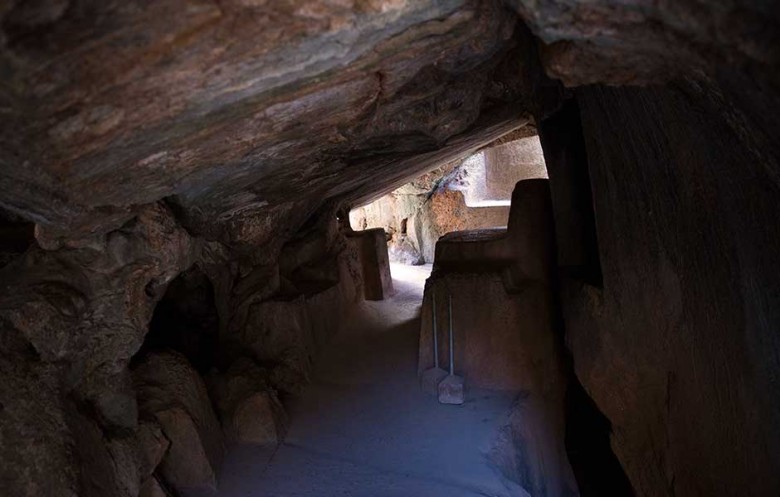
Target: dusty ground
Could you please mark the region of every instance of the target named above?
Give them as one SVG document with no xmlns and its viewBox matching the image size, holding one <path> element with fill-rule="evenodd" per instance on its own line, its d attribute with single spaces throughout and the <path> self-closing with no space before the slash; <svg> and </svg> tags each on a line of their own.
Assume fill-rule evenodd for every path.
<svg viewBox="0 0 780 497">
<path fill-rule="evenodd" d="M 521 496 L 525 493 L 516 487 L 512 488 L 487 464 L 483 455 L 512 400 L 508 394 L 470 390 L 464 406 L 445 406 L 421 392 L 416 378 L 416 364 L 419 317 L 423 283 L 430 271 L 430 265 L 417 267 L 392 265 L 396 296 L 385 301 L 367 303 L 357 311 L 350 323 L 319 357 L 311 386 L 299 397 L 290 401 L 291 427 L 284 443 L 275 451 L 244 447 L 232 449 L 220 477 L 220 495 L 226 497 L 322 497 L 339 496 L 362 497 L 414 497 Z"/>
</svg>

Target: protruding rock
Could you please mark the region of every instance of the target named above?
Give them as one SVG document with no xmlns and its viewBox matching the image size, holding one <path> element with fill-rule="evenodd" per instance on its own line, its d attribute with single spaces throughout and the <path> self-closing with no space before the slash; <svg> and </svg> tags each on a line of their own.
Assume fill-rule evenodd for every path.
<svg viewBox="0 0 780 497">
<path fill-rule="evenodd" d="M 140 492 L 138 497 L 170 497 L 170 494 L 164 489 L 159 481 L 156 477 L 152 476 L 153 477 L 148 478 L 141 487 Z"/>
<path fill-rule="evenodd" d="M 493 443 L 487 455 L 488 459 L 510 480 L 520 484 L 530 495 L 569 496 L 579 495 L 573 473 L 567 459 L 566 452 L 561 434 L 565 430 L 563 417 L 557 402 L 544 399 L 537 396 L 521 394 Z"/>
<path fill-rule="evenodd" d="M 226 373 L 212 375 L 209 379 L 209 390 L 217 408 L 225 436 L 231 442 L 241 444 L 274 445 L 280 442 L 286 430 L 287 416 L 275 392 L 267 382 L 267 373 L 248 358 L 241 358 L 234 362 Z"/>
<path fill-rule="evenodd" d="M 216 472 L 221 463 L 225 451 L 222 433 L 202 379 L 181 354 L 170 352 L 152 352 L 136 368 L 133 373 L 139 401 L 140 415 L 153 417 L 159 422 L 164 434 L 170 442 L 170 447 L 160 463 L 160 473 L 170 485 L 185 496 L 194 491 L 208 491 L 216 488 Z"/>
<path fill-rule="evenodd" d="M 170 441 L 162 431 L 160 424 L 152 420 L 144 420 L 139 423 L 137 434 L 137 438 L 139 442 L 140 454 L 141 458 L 139 471 L 141 478 L 148 478 L 159 464 L 170 446 Z"/>
<path fill-rule="evenodd" d="M 230 438 L 239 443 L 267 446 L 272 446 L 281 442 L 286 428 L 286 416 L 282 406 L 273 391 L 259 391 L 250 394 L 236 404 L 229 422 L 230 426 L 228 433 Z"/>
<path fill-rule="evenodd" d="M 263 361 L 280 361 L 291 365 L 305 373 L 307 373 L 314 346 L 311 326 L 304 297 L 299 297 L 288 301 L 281 300 L 269 301 L 256 304 L 251 308 L 240 340 L 245 349 L 251 353 L 256 360 Z"/>
<path fill-rule="evenodd" d="M 172 408 L 157 412 L 156 415 L 171 442 L 171 447 L 161 463 L 160 468 L 160 474 L 175 488 L 184 495 L 197 492 L 216 491 L 216 464 L 212 464 L 203 441 L 194 420 L 187 411 L 180 407 Z"/>
</svg>

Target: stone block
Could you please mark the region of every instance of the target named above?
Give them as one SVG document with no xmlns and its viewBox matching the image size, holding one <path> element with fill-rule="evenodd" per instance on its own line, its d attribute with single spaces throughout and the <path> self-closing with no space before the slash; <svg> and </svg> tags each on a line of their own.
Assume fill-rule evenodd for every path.
<svg viewBox="0 0 780 497">
<path fill-rule="evenodd" d="M 271 446 L 280 442 L 286 430 L 287 422 L 287 415 L 268 379 L 269 373 L 255 364 L 251 359 L 244 357 L 235 361 L 225 373 L 208 375 L 209 392 L 216 406 L 226 439 L 232 443 Z"/>
<path fill-rule="evenodd" d="M 420 377 L 420 384 L 423 391 L 428 394 L 436 396 L 439 391 L 439 385 L 444 378 L 448 376 L 448 372 L 440 368 L 430 368 L 422 373 Z"/>
<path fill-rule="evenodd" d="M 381 300 L 393 294 L 393 286 L 389 263 L 386 232 L 381 228 L 359 231 L 354 231 L 348 234 L 349 242 L 357 247 L 361 260 L 362 276 L 365 300 Z"/>
<path fill-rule="evenodd" d="M 134 384 L 138 393 L 139 412 L 143 418 L 154 418 L 159 424 L 170 445 L 159 466 L 161 476 L 181 495 L 186 497 L 194 492 L 213 492 L 216 487 L 216 472 L 222 461 L 225 449 L 223 435 L 203 380 L 182 355 L 174 352 L 153 352 L 143 359 L 133 371 Z M 154 442 L 150 456 L 154 458 Z"/>
<path fill-rule="evenodd" d="M 499 272 L 480 272 L 476 273 L 455 273 L 434 275 L 427 283 L 425 301 L 422 311 L 418 373 L 433 367 L 433 348 L 431 318 L 430 293 L 435 288 L 437 300 L 439 364 L 447 366 L 449 353 L 447 331 L 448 325 L 446 295 L 452 294 L 455 373 L 469 379 L 469 385 L 480 388 L 515 391 L 522 390 L 534 391 L 542 389 L 560 378 L 558 352 L 554 334 L 551 330 L 552 302 L 547 288 L 541 285 L 530 284 L 519 294 L 506 293 L 502 276 Z"/>
<path fill-rule="evenodd" d="M 447 375 L 438 385 L 438 398 L 440 403 L 445 404 L 450 404 L 459 405 L 465 403 L 465 383 L 463 378 L 455 375 Z"/>
</svg>

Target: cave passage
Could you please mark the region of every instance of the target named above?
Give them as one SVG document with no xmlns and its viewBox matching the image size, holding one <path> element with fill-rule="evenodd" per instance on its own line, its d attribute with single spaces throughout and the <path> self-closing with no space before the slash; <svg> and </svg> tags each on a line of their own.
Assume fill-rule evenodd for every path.
<svg viewBox="0 0 780 497">
<path fill-rule="evenodd" d="M 490 466 L 483 453 L 513 403 L 513 393 L 470 388 L 468 405 L 447 406 L 421 391 L 416 373 L 418 338 L 423 285 L 431 270 L 431 265 L 413 266 L 393 264 L 395 295 L 383 301 L 366 302 L 357 309 L 335 339 L 325 348 L 315 364 L 312 382 L 301 395 L 289 400 L 290 426 L 284 441 L 276 448 L 236 447 L 227 456 L 220 479 L 220 497 L 284 496 L 313 497 L 344 495 L 462 497 L 483 495 L 502 496 L 521 495 L 518 488 L 504 479 Z"/>
<path fill-rule="evenodd" d="M 0 0 L 0 497 L 780 497 L 780 0 L 687 0 Z"/>
</svg>

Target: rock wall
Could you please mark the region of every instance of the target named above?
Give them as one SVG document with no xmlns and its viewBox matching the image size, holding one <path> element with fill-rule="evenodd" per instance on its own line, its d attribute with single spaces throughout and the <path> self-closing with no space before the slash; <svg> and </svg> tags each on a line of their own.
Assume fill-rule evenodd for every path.
<svg viewBox="0 0 780 497">
<path fill-rule="evenodd" d="M 778 251 L 780 247 L 778 157 L 763 139 L 766 133 L 710 81 L 685 81 L 662 87 L 634 88 L 585 87 L 574 91 L 574 100 L 540 126 L 552 186 L 558 234 L 566 340 L 578 379 L 611 424 L 613 448 L 639 496 L 777 495 L 780 489 L 780 416 L 778 381 L 780 298 Z"/>
<path fill-rule="evenodd" d="M 2 489 L 15 495 L 125 496 L 171 488 L 183 495 L 216 488 L 225 435 L 230 442 L 275 441 L 283 434 L 284 415 L 276 395 L 298 391 L 307 380 L 313 354 L 333 334 L 352 305 L 363 298 L 360 254 L 349 245 L 329 208 L 306 223 L 274 254 L 265 254 L 258 263 L 223 245 L 194 237 L 181 227 L 172 211 L 162 203 L 148 207 L 120 229 L 52 252 L 34 246 L 1 269 L 0 323 L 2 327 L 0 441 Z M 198 339 L 205 311 L 200 279 L 205 273 L 217 312 L 216 343 L 207 343 L 214 353 L 204 356 Z M 159 302 L 165 302 L 168 318 L 158 322 L 151 341 L 143 342 Z M 268 419 L 245 415 L 246 404 L 266 409 Z M 208 373 L 213 386 L 211 396 L 194 364 Z M 239 361 L 254 363 L 240 374 L 230 367 Z M 245 383 L 238 390 L 228 387 L 237 381 Z M 180 327 L 195 326 L 190 336 Z"/>
</svg>

